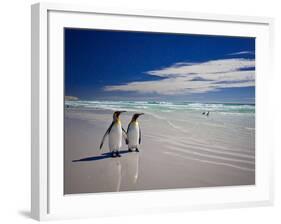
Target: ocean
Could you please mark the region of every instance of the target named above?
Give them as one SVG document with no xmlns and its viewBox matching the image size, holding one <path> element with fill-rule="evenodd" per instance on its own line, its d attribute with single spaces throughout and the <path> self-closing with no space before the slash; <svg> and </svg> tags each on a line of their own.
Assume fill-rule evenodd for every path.
<svg viewBox="0 0 281 224">
<path fill-rule="evenodd" d="M 241 114 L 255 114 L 255 104 L 241 104 L 219 103 L 200 103 L 184 102 L 150 101 L 65 101 L 65 105 L 69 107 L 77 108 L 94 109 L 119 110 L 133 111 L 152 112 L 171 112 L 182 111 L 180 112 L 186 111 L 198 113 L 208 111 L 211 113 L 234 114 L 238 115 Z"/>
</svg>

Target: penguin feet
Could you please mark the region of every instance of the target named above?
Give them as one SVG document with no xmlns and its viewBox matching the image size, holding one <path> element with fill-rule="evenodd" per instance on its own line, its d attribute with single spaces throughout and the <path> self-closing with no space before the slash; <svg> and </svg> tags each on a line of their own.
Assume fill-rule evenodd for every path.
<svg viewBox="0 0 281 224">
<path fill-rule="evenodd" d="M 139 152 L 138 148 L 137 147 L 135 151 L 138 152 Z"/>
<path fill-rule="evenodd" d="M 119 152 L 118 150 L 116 153 L 117 157 L 121 157 L 120 153 Z"/>
<path fill-rule="evenodd" d="M 114 158 L 117 156 L 116 152 L 112 152 L 111 156 Z"/>
<path fill-rule="evenodd" d="M 120 151 L 113 151 L 111 156 L 114 158 L 119 157 L 121 157 L 120 153 L 118 152 Z"/>
<path fill-rule="evenodd" d="M 130 148 L 127 150 L 130 152 L 132 152 L 132 149 Z"/>
</svg>

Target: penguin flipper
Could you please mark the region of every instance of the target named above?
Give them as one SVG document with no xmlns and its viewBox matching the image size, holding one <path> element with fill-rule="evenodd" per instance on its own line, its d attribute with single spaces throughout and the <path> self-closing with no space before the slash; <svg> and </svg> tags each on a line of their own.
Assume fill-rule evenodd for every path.
<svg viewBox="0 0 281 224">
<path fill-rule="evenodd" d="M 141 142 L 141 128 L 139 126 L 139 145 Z"/>
<path fill-rule="evenodd" d="M 123 127 L 122 126 L 122 130 L 123 136 L 127 145 L 128 145 L 128 142 L 127 133 Z"/>
<path fill-rule="evenodd" d="M 129 128 L 131 124 L 131 122 L 128 124 L 127 130 L 126 134 L 127 133 L 129 132 Z M 126 140 L 126 143 L 128 146 L 129 142 L 128 137 Z"/>
<path fill-rule="evenodd" d="M 107 135 L 108 135 L 111 130 L 114 123 L 113 121 L 105 133 L 103 137 L 101 142 L 99 150 L 100 148 L 100 151 L 102 147 L 105 139 Z"/>
</svg>

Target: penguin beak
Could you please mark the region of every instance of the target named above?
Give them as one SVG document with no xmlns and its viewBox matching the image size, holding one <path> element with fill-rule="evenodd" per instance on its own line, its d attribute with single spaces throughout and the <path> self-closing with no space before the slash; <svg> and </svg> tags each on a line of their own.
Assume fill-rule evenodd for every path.
<svg viewBox="0 0 281 224">
<path fill-rule="evenodd" d="M 120 114 L 128 111 L 119 111 Z"/>
<path fill-rule="evenodd" d="M 118 118 L 120 114 L 128 111 L 118 111 L 117 116 Z"/>
<path fill-rule="evenodd" d="M 142 115 L 144 115 L 144 113 L 140 113 L 136 114 L 137 116 L 136 115 L 137 118 Z"/>
</svg>

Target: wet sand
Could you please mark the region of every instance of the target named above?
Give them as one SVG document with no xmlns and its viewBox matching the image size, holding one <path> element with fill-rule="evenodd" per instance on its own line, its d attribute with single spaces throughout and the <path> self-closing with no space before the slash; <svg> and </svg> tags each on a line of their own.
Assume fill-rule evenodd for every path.
<svg viewBox="0 0 281 224">
<path fill-rule="evenodd" d="M 208 117 L 192 113 L 179 114 L 163 113 L 147 113 L 139 120 L 142 130 L 142 142 L 139 153 L 133 152 L 128 154 L 127 147 L 124 142 L 121 151 L 122 158 L 111 158 L 108 152 L 108 144 L 106 139 L 102 151 L 97 150 L 101 140 L 112 119 L 112 110 L 68 108 L 65 111 L 65 134 L 64 165 L 64 194 L 144 190 L 224 186 L 245 185 L 255 185 L 255 159 L 254 118 L 213 114 Z M 121 115 L 122 124 L 125 130 L 132 115 L 132 111 Z"/>
</svg>

